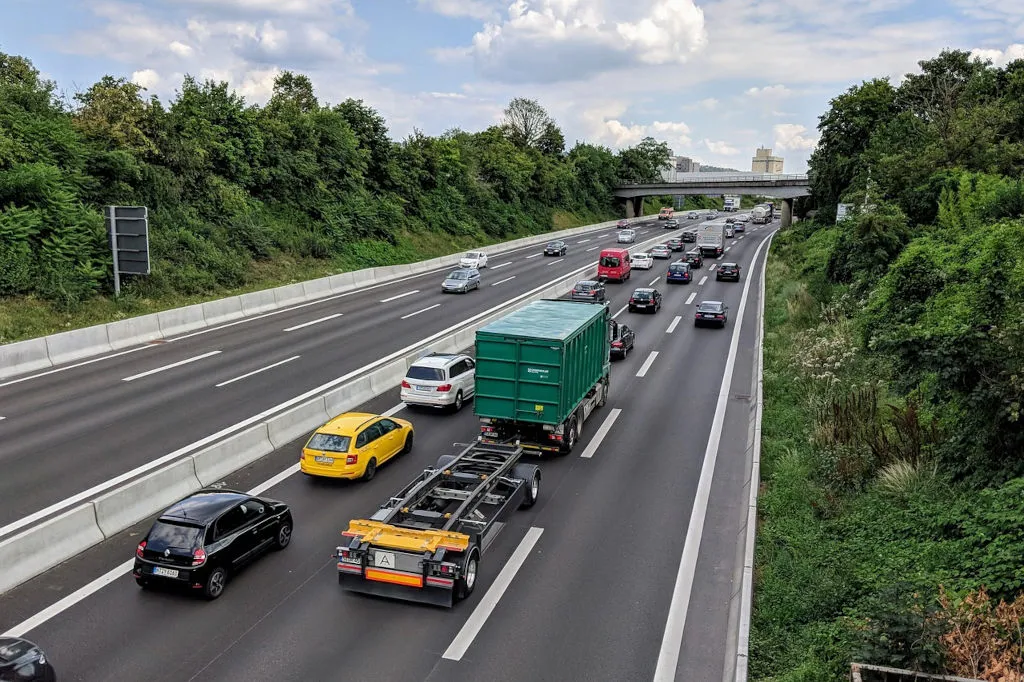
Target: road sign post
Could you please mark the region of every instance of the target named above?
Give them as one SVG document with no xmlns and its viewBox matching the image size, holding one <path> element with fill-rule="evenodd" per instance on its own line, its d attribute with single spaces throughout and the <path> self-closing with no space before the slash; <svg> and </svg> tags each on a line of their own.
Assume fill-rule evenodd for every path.
<svg viewBox="0 0 1024 682">
<path fill-rule="evenodd" d="M 113 261 L 114 291 L 116 297 L 120 294 L 120 278 L 122 274 L 149 275 L 151 271 L 148 247 L 148 208 L 136 206 L 107 206 L 104 211 L 104 215 L 110 241 Z"/>
</svg>

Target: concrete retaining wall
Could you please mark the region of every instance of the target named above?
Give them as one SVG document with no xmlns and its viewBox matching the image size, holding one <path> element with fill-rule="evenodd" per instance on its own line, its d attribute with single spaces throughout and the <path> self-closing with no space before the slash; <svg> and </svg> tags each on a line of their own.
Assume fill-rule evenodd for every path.
<svg viewBox="0 0 1024 682">
<path fill-rule="evenodd" d="M 105 539 L 97 524 L 92 503 L 86 503 L 1 542 L 0 547 L 0 594 L 26 581 L 98 543 Z"/>
</svg>

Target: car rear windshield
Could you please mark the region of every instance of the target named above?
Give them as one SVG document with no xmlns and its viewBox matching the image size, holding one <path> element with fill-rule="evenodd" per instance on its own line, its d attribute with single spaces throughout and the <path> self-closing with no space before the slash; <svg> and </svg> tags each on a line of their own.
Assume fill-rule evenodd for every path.
<svg viewBox="0 0 1024 682">
<path fill-rule="evenodd" d="M 646 300 L 650 298 L 650 292 L 640 291 L 635 291 L 632 297 L 636 300 Z"/>
<path fill-rule="evenodd" d="M 620 263 L 620 259 L 618 257 L 608 256 L 603 256 L 600 262 L 601 266 L 606 267 L 619 267 Z"/>
<path fill-rule="evenodd" d="M 720 266 L 720 269 L 734 269 L 738 266 L 734 263 L 725 263 Z"/>
<path fill-rule="evenodd" d="M 547 245 L 548 248 L 559 248 L 561 244 L 558 242 L 549 242 Z"/>
<path fill-rule="evenodd" d="M 171 547 L 188 549 L 200 546 L 200 541 L 203 531 L 200 527 L 158 520 L 153 526 L 147 539 L 147 546 L 154 548 L 167 548 Z"/>
<path fill-rule="evenodd" d="M 669 267 L 669 272 L 687 272 L 689 268 L 686 264 L 674 264 Z"/>
<path fill-rule="evenodd" d="M 702 303 L 698 306 L 698 310 L 702 312 L 721 312 L 721 307 L 719 304 L 707 303 Z"/>
<path fill-rule="evenodd" d="M 577 290 L 590 290 L 595 288 L 595 284 L 588 282 L 584 283 L 579 283 L 575 286 Z"/>
<path fill-rule="evenodd" d="M 31 644 L 24 640 L 12 639 L 4 639 L 0 641 L 0 662 L 7 663 L 17 660 L 29 653 L 33 648 Z"/>
<path fill-rule="evenodd" d="M 443 369 L 439 368 L 412 365 L 405 376 L 409 379 L 433 381 L 443 381 L 445 377 Z"/>
<path fill-rule="evenodd" d="M 321 433 L 316 433 L 311 439 L 307 446 L 310 449 L 334 452 L 347 452 L 349 448 L 351 439 L 349 436 Z"/>
</svg>

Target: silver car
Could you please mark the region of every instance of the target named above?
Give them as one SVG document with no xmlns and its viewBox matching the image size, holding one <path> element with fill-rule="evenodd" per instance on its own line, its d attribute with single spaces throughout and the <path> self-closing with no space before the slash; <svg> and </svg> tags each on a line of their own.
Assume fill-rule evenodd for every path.
<svg viewBox="0 0 1024 682">
<path fill-rule="evenodd" d="M 473 289 L 479 289 L 480 285 L 480 274 L 478 270 L 473 268 L 463 268 L 450 272 L 441 286 L 442 293 L 466 293 Z"/>
<path fill-rule="evenodd" d="M 617 243 L 634 243 L 636 239 L 636 234 L 635 230 L 630 229 L 626 229 L 619 232 L 617 238 Z"/>
<path fill-rule="evenodd" d="M 649 252 L 652 257 L 658 259 L 668 259 L 671 255 L 671 251 L 669 247 L 665 245 L 657 245 L 652 247 Z"/>
</svg>

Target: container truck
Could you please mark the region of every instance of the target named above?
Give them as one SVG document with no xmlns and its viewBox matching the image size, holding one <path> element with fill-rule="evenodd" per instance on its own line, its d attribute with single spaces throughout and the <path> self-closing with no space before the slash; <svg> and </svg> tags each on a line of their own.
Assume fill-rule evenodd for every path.
<svg viewBox="0 0 1024 682">
<path fill-rule="evenodd" d="M 696 246 L 700 251 L 702 256 L 709 257 L 720 257 L 724 252 L 725 233 L 726 223 L 716 221 L 703 224 L 697 228 Z"/>
<path fill-rule="evenodd" d="M 474 412 L 480 418 L 481 442 L 495 444 L 517 439 L 526 453 L 537 455 L 545 453 L 568 454 L 577 443 L 586 420 L 607 401 L 610 379 L 611 318 L 607 303 L 600 304 L 559 300 L 540 300 L 483 327 L 476 332 L 475 343 L 476 358 Z"/>
</svg>

